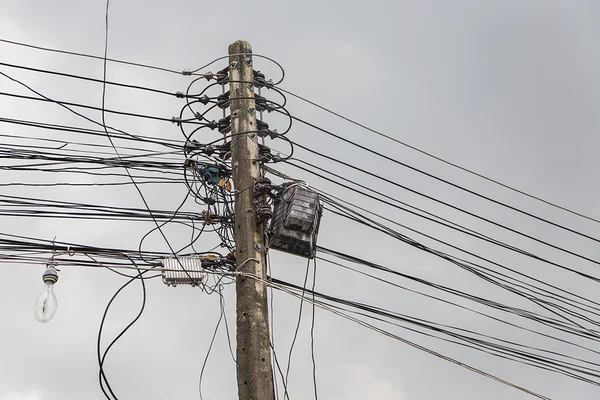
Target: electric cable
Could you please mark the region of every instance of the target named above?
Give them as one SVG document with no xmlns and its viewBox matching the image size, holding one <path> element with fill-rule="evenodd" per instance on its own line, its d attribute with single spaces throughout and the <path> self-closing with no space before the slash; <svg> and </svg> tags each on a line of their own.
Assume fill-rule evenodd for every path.
<svg viewBox="0 0 600 400">
<path fill-rule="evenodd" d="M 326 177 L 313 171 L 286 160 L 286 163 L 306 172 L 319 177 L 337 185 L 353 191 L 362 195 L 390 206 L 404 211 L 468 235 L 535 259 L 584 277 L 596 282 L 600 282 L 600 278 L 594 276 L 546 259 L 515 247 L 480 234 L 476 234 L 469 230 L 462 229 L 456 226 L 445 223 L 439 220 L 422 215 L 365 192 L 356 189 L 339 182 Z M 552 244 L 542 240 L 515 230 L 511 228 L 506 228 L 512 231 L 553 248 L 574 256 L 583 259 L 592 263 L 600 265 L 600 261 L 595 260 L 585 256 Z"/>
<path fill-rule="evenodd" d="M 2 66 L 19 69 L 40 73 L 53 75 L 98 83 L 104 82 L 100 79 L 98 79 L 84 76 L 49 70 L 30 67 L 27 66 L 0 62 L 0 66 Z M 178 97 L 182 96 L 179 94 L 158 89 L 135 85 L 125 84 L 125 83 L 106 81 L 107 85 L 115 86 L 132 89 L 142 90 L 154 93 Z"/>
<path fill-rule="evenodd" d="M 590 347 L 583 346 L 577 343 L 560 338 L 555 335 L 546 334 L 527 327 L 510 322 L 505 319 L 494 317 L 493 315 L 481 312 L 473 308 L 462 305 L 447 299 L 432 295 L 416 290 L 411 289 L 407 287 L 359 270 L 318 255 L 318 259 L 327 263 L 333 265 L 352 271 L 361 275 L 406 291 L 420 295 L 476 314 L 508 326 L 572 346 L 595 354 L 600 355 L 600 351 L 596 351 Z M 408 279 L 445 292 L 452 293 L 442 286 L 426 280 L 412 276 L 408 275 Z M 561 355 L 570 359 L 570 356 Z M 369 267 L 369 265 L 360 264 Z M 405 276 L 404 273 L 399 276 Z M 455 291 L 455 289 L 450 290 Z M 455 292 L 460 293 L 460 291 Z"/>
<path fill-rule="evenodd" d="M 233 351 L 232 343 L 230 334 L 229 329 L 226 312 L 225 309 L 225 300 L 223 295 L 220 291 L 218 292 L 219 296 L 220 306 L 224 321 L 229 351 L 231 356 L 234 363 L 235 364 L 237 364 L 237 361 Z"/>
<path fill-rule="evenodd" d="M 288 356 L 285 379 L 286 385 L 289 384 L 288 377 L 289 379 L 289 373 L 290 369 L 293 350 L 298 334 L 299 328 L 301 323 L 303 306 L 304 302 L 304 290 L 303 290 L 299 307 L 299 312 L 298 319 L 295 330 L 292 342 L 290 348 Z M 310 263 L 310 259 L 309 258 L 306 268 L 306 273 L 304 279 L 303 287 L 306 289 L 308 279 Z"/>
<path fill-rule="evenodd" d="M 110 112 L 104 108 L 106 85 L 111 84 L 106 79 L 107 48 L 108 32 L 108 6 L 109 2 L 107 0 L 106 25 L 106 36 L 104 58 L 104 74 L 103 87 L 102 112 L 102 124 L 105 134 L 109 139 L 114 150 L 117 156 L 118 165 L 109 159 L 103 160 L 96 159 L 88 154 L 94 154 L 90 152 L 83 157 L 74 157 L 69 154 L 53 157 L 43 152 L 31 152 L 21 149 L 28 146 L 14 145 L 6 149 L 4 154 L 0 148 L 0 158 L 23 160 L 32 158 L 52 161 L 44 164 L 38 164 L 37 168 L 43 167 L 47 168 L 66 163 L 70 163 L 83 166 L 75 168 L 85 168 L 87 173 L 95 168 L 107 169 L 105 168 L 124 168 L 131 181 L 138 191 L 146 207 L 147 214 L 145 218 L 151 217 L 159 231 L 161 226 L 158 222 L 160 217 L 156 210 L 151 210 L 145 200 L 134 178 L 134 175 L 130 174 L 129 169 L 143 171 L 147 171 L 147 174 L 154 173 L 161 168 L 165 168 L 165 164 L 153 163 L 149 159 L 139 160 L 140 162 L 136 164 L 129 160 L 126 162 L 117 149 L 111 138 L 114 133 L 109 133 L 106 124 L 104 112 Z M 213 210 L 217 216 L 232 216 L 232 210 L 230 208 L 232 194 L 225 192 L 225 189 L 214 186 L 209 186 L 206 182 L 202 182 L 199 171 L 193 168 L 193 178 L 188 183 L 184 176 L 187 169 L 183 168 L 183 176 L 189 189 L 186 195 L 186 201 L 189 196 L 193 196 L 196 202 L 201 202 L 203 197 L 201 191 L 205 193 L 204 199 L 216 199 L 214 205 L 207 205 L 207 217 Z M 570 370 L 566 369 L 569 365 L 564 363 L 560 364 L 552 364 L 552 360 L 546 358 L 534 359 L 532 354 L 520 351 L 497 344 L 490 344 L 487 340 L 473 339 L 467 340 L 470 345 L 478 347 L 483 351 L 488 350 L 499 356 L 504 355 L 521 360 L 525 363 L 537 363 L 544 364 L 548 370 L 558 371 L 562 371 L 566 374 L 571 374 Z M 316 377 L 316 365 L 314 355 L 314 326 L 315 308 L 320 300 L 315 300 L 316 260 L 314 266 L 312 289 L 312 296 L 305 297 L 305 293 L 309 270 L 310 260 L 307 268 L 304 286 L 302 290 L 298 324 L 290 350 L 286 374 L 283 383 L 287 398 L 289 398 L 286 385 L 290 367 L 292 353 L 301 320 L 302 307 L 303 301 L 310 301 L 312 305 L 311 338 L 311 355 L 313 366 L 313 376 L 315 395 L 315 399 L 317 396 Z M 164 216 L 167 222 L 182 223 L 186 220 L 191 223 L 192 234 L 191 243 L 179 251 L 175 252 L 163 234 L 165 240 L 169 246 L 173 255 L 177 254 L 193 244 L 202 234 L 206 225 L 207 220 L 200 229 L 196 228 L 194 224 L 199 218 L 195 219 L 189 215 L 179 215 L 180 206 L 176 211 Z M 37 243 L 20 240 L 0 240 L 0 249 L 4 248 L 25 251 L 22 255 L 14 255 L 23 259 L 35 260 L 37 259 L 32 251 Z M 385 233 L 392 235 L 392 237 L 400 238 L 400 234 L 385 227 L 378 225 L 371 220 L 346 213 L 346 211 L 340 208 L 331 211 L 341 216 L 345 216 L 353 221 L 364 223 L 373 228 Z M 220 237 L 223 245 L 231 250 L 233 242 L 231 238 L 232 232 L 231 220 L 223 219 L 219 227 L 208 229 L 207 232 L 216 232 Z M 567 302 L 566 298 L 559 301 L 565 301 L 566 306 L 560 306 L 551 302 L 548 305 L 557 309 L 566 314 L 580 318 L 584 318 L 584 315 L 574 311 L 571 307 L 580 307 L 575 303 Z M 555 328 L 559 327 L 579 332 L 583 335 L 585 330 L 589 331 L 588 336 L 593 336 L 593 331 L 587 329 L 582 327 L 582 331 L 574 330 L 573 326 L 580 326 L 575 322 L 568 324 L 564 323 L 558 324 L 556 319 L 550 318 L 543 320 Z M 34 208 L 48 203 L 38 201 L 21 204 L 25 208 L 24 213 L 28 215 L 33 215 L 39 211 L 41 211 L 40 215 L 51 215 L 46 213 L 48 210 L 35 210 Z M 159 253 L 143 252 L 140 247 L 137 253 L 137 257 L 147 263 L 151 263 L 162 254 L 168 255 L 171 253 Z M 215 286 L 210 289 L 220 295 L 221 314 L 221 318 L 226 318 L 224 312 L 223 299 L 220 288 L 220 283 L 225 275 L 220 275 L 217 281 L 217 274 L 210 276 L 216 280 Z M 507 283 L 489 272 L 485 272 L 481 277 L 487 280 L 492 280 L 501 287 Z M 483 274 L 472 265 L 465 263 L 462 267 L 466 268 L 472 272 L 478 274 Z M 373 312 L 377 315 L 385 311 L 371 307 L 366 312 Z M 95 212 L 97 217 L 104 213 L 109 215 L 116 211 L 111 209 L 110 211 Z M 283 374 L 276 359 L 275 350 L 272 342 L 271 345 L 276 363 L 283 378 Z M 127 214 L 123 214 L 123 218 L 133 218 L 134 213 L 128 211 Z M 77 172 L 68 168 L 62 168 L 56 170 L 72 173 Z M 580 373 L 586 373 L 572 368 L 579 368 L 571 366 L 571 370 L 574 371 L 572 377 Z M 105 256 L 116 257 L 116 254 L 109 251 L 104 251 Z M 515 290 L 520 286 L 511 280 L 511 288 Z M 429 249 L 435 255 L 441 256 L 445 254 L 435 250 Z M 87 164 L 93 164 L 97 162 L 101 166 L 95 167 L 88 167 Z M 56 150 L 61 153 L 69 153 L 74 150 L 64 151 L 61 148 Z M 108 393 L 110 393 L 116 398 L 106 381 Z M 407 240 L 408 244 L 416 245 L 416 243 L 405 238 L 401 240 Z M 229 330 L 227 329 L 228 340 L 230 347 L 230 351 L 233 355 L 229 338 Z M 102 369 L 103 360 L 100 364 L 101 376 L 105 375 Z M 350 303 L 354 306 L 364 307 L 362 304 L 356 303 Z M 214 341 L 218 328 L 218 324 L 212 339 Z M 139 154 L 140 157 L 149 157 L 149 154 Z M 72 216 L 80 215 L 80 211 L 75 211 Z M 202 375 L 204 371 L 204 365 L 201 374 L 199 386 L 201 385 Z M 25 166 L 27 168 L 33 168 L 36 164 Z M 522 289 L 518 289 L 518 293 L 525 293 Z M 178 175 L 173 172 L 173 176 L 181 176 L 178 171 Z M 138 268 L 138 275 L 140 275 L 142 270 Z M 105 376 L 99 380 L 101 385 Z M 187 71 L 184 75 L 188 75 L 192 72 Z M 461 259 L 451 258 L 456 262 Z M 274 282 L 281 286 L 282 282 Z M 52 151 L 51 147 L 44 150 Z M 293 152 L 293 143 L 289 142 L 292 147 Z M 15 205 L 18 203 L 6 203 Z M 533 300 L 539 300 L 535 296 Z M 119 268 L 118 264 L 113 267 Z M 300 287 L 294 288 L 299 291 Z M 191 122 L 186 120 L 180 122 Z M 200 233 L 195 237 L 196 232 Z M 53 242 L 52 247 L 56 247 Z M 272 291 L 274 286 L 270 286 Z M 586 312 L 592 312 L 587 309 Z M 281 290 L 280 286 L 277 290 Z M 555 297 L 547 297 L 553 299 Z M 547 304 L 545 300 L 543 304 Z"/>
<path fill-rule="evenodd" d="M 5 77 L 12 81 L 13 81 L 26 88 L 30 91 L 36 94 L 41 98 L 54 103 L 60 106 L 70 112 L 94 124 L 102 127 L 106 134 L 110 139 L 110 134 L 106 131 L 109 129 L 120 133 L 131 138 L 136 140 L 140 140 L 140 137 L 121 130 L 119 130 L 96 121 L 70 108 L 66 105 L 62 103 L 54 101 L 48 97 L 42 94 L 16 78 L 12 77 L 1 71 L 0 70 L 0 75 Z M 103 86 L 103 91 L 105 91 L 105 86 Z"/>
<path fill-rule="evenodd" d="M 552 289 L 560 291 L 563 293 L 577 298 L 576 304 L 580 305 L 584 305 L 583 300 L 596 306 L 600 305 L 600 303 L 595 302 L 587 298 L 568 291 L 564 290 L 557 286 L 549 284 L 532 276 L 525 274 L 482 256 L 468 251 L 464 249 L 402 224 L 378 214 L 355 205 L 351 205 L 359 210 L 373 215 L 377 217 L 425 237 L 474 257 L 480 260 L 501 268 L 505 270 L 533 281 L 547 286 Z M 403 235 L 384 225 L 371 220 L 370 221 L 361 216 L 362 220 L 356 217 L 350 217 L 356 222 L 363 224 L 390 236 L 423 250 L 427 250 L 427 248 L 415 241 Z M 338 207 L 342 207 L 347 213 L 358 215 L 355 211 L 351 211 L 348 207 L 342 206 L 338 203 Z M 493 271 L 471 262 L 467 262 L 471 265 L 479 267 L 488 272 L 493 272 Z M 439 250 L 434 253 L 443 256 L 448 256 Z M 463 262 L 467 261 L 454 257 L 450 257 Z M 585 305 L 593 309 L 598 309 L 592 306 Z M 523 283 L 523 282 L 515 278 L 515 281 Z M 342 199 L 336 198 L 339 203 Z M 334 198 L 335 196 L 324 194 Z M 561 298 L 565 299 L 567 298 L 561 295 Z"/>
<path fill-rule="evenodd" d="M 562 324 L 557 325 L 558 321 L 546 318 L 539 315 L 524 314 L 529 317 L 534 316 L 536 320 L 539 320 L 545 324 L 549 324 L 555 328 L 581 336 L 590 338 L 596 338 L 600 337 L 598 333 L 585 328 L 559 313 L 550 309 L 539 302 L 541 301 L 534 296 L 528 295 L 512 286 L 504 284 L 493 278 L 489 275 L 490 270 L 480 265 L 464 261 L 456 257 L 450 256 L 438 250 L 432 250 L 422 245 L 416 243 L 416 247 L 427 252 L 435 255 L 460 267 L 474 274 L 485 281 L 486 281 L 525 298 L 544 309 L 553 313 L 566 320 L 576 327 L 584 329 L 583 331 L 577 330 L 570 326 Z M 478 271 L 474 267 L 488 271 L 488 275 Z M 544 301 L 545 304 L 555 306 L 554 304 Z M 403 240 L 406 243 L 411 244 L 409 241 Z M 499 279 L 508 283 L 505 279 Z M 331 251 L 326 249 L 324 251 Z M 518 312 L 523 313 L 523 311 Z"/>
<path fill-rule="evenodd" d="M 458 169 L 515 192 L 569 213 L 600 224 L 600 220 L 557 204 L 511 186 L 467 168 L 447 160 L 402 141 L 360 123 L 350 118 L 346 117 L 312 101 L 282 88 L 278 87 L 279 90 L 316 107 L 375 134 L 386 139 L 394 142 L 415 151 Z"/>
<path fill-rule="evenodd" d="M 49 52 L 53 52 L 68 55 L 101 60 L 105 60 L 109 62 L 144 68 L 181 75 L 183 71 L 179 71 L 150 65 L 139 63 L 98 56 L 76 52 L 62 50 L 39 46 L 0 38 L 0 42 L 18 46 L 30 48 Z M 204 74 L 191 73 L 190 75 L 199 75 L 204 76 Z"/>
<path fill-rule="evenodd" d="M 314 346 L 314 339 L 315 317 L 315 292 L 316 276 L 317 270 L 316 257 L 313 260 L 313 279 L 311 291 L 312 291 L 312 311 L 311 320 L 310 339 L 312 370 L 313 383 L 314 393 L 315 400 L 318 400 L 317 382 L 316 371 L 316 366 Z"/>
<path fill-rule="evenodd" d="M 133 113 L 115 110 L 106 109 L 102 109 L 98 107 L 83 104 L 64 101 L 44 97 L 42 98 L 17 94 L 16 93 L 0 92 L 0 95 L 15 98 L 33 101 L 46 102 L 54 103 L 63 106 L 68 106 L 81 108 L 89 110 L 102 111 L 108 113 L 126 116 L 153 120 L 165 122 L 174 123 L 173 118 L 161 117 L 143 114 Z M 178 124 L 187 123 L 185 124 L 199 125 L 202 123 L 191 121 L 187 121 L 177 121 Z M 0 70 L 0 74 L 12 80 L 16 80 L 7 75 Z"/>
<path fill-rule="evenodd" d="M 102 126 L 110 143 L 119 159 L 122 159 L 108 131 L 105 119 L 105 113 L 106 87 L 107 65 L 108 38 L 109 24 L 109 6 L 110 0 L 107 0 L 105 18 L 105 35 L 104 52 L 103 73 L 102 96 Z M 174 250 L 166 236 L 160 227 L 158 222 L 154 217 L 148 204 L 141 190 L 130 173 L 128 169 L 124 167 L 125 171 L 132 182 L 141 199 L 148 211 L 159 232 L 163 238 L 169 249 L 177 260 L 177 256 Z M 195 281 L 179 261 L 178 261 L 182 270 L 193 283 Z"/>
<path fill-rule="evenodd" d="M 498 227 L 568 254 L 585 260 L 595 264 L 600 265 L 600 261 L 585 256 L 535 237 L 482 216 L 433 197 L 390 180 L 368 172 L 358 167 L 304 147 L 295 143 L 295 145 L 323 157 L 372 176 L 398 187 L 461 212 L 470 216 L 484 221 Z M 435 220 L 422 216 L 415 212 L 399 207 L 355 189 L 351 190 L 361 194 L 407 212 L 460 231 L 456 228 Z M 297 160 L 311 167 L 327 173 L 339 179 L 358 185 L 358 183 L 349 180 L 338 174 L 333 173 L 308 162 L 301 160 Z M 288 161 L 285 161 L 289 164 L 335 184 L 348 188 L 347 186 L 339 184 L 339 182 L 332 180 L 310 171 Z M 362 185 L 359 185 L 371 192 L 387 198 L 391 198 L 380 192 Z M 509 246 L 498 241 L 492 240 L 495 243 L 504 247 L 515 249 L 513 246 Z M 478 237 L 489 242 L 489 237 L 479 234 Z M 459 227 L 464 228 L 457 224 L 449 221 L 450 223 Z M 397 201 L 399 200 L 391 199 L 401 204 L 407 204 Z M 431 214 L 423 210 L 418 209 L 419 211 Z M 541 259 L 539 256 L 533 256 L 537 259 Z M 439 217 L 443 221 L 448 221 Z M 416 207 L 408 206 L 414 208 Z"/>
<path fill-rule="evenodd" d="M 102 317 L 98 333 L 97 342 L 97 354 L 99 370 L 99 383 L 102 391 L 106 398 L 110 400 L 111 399 L 108 393 L 110 393 L 115 400 L 119 400 L 118 399 L 109 383 L 103 368 L 107 354 L 112 347 L 140 318 L 145 308 L 146 300 L 146 289 L 144 279 L 140 279 L 142 287 L 143 295 L 142 304 L 139 312 L 133 320 L 115 337 L 107 347 L 101 357 L 101 342 L 102 332 L 108 311 L 112 303 L 121 291 L 137 278 L 136 277 L 132 278 L 117 290 L 117 291 L 112 297 L 106 307 Z M 141 277 L 144 272 L 138 270 L 138 276 Z M 131 261 L 135 266 L 135 263 L 132 259 Z"/>
<path fill-rule="evenodd" d="M 207 353 L 204 359 L 201 370 L 199 380 L 198 388 L 200 400 L 203 400 L 202 389 L 202 382 L 205 369 L 206 365 L 212 349 L 218 330 L 221 322 L 223 318 L 224 313 L 221 309 L 221 312 L 212 336 Z"/>
<path fill-rule="evenodd" d="M 36 121 L 15 119 L 0 117 L 0 122 L 8 123 L 32 127 L 50 130 L 60 131 L 74 133 L 79 133 L 88 135 L 105 137 L 106 133 L 102 130 L 99 130 L 46 123 Z M 183 149 L 183 141 L 179 141 L 181 145 L 177 144 L 178 140 L 160 140 L 156 138 L 147 136 L 126 134 L 120 131 L 116 131 L 112 128 L 108 127 L 112 130 L 111 135 L 116 138 L 123 140 L 135 141 L 137 142 L 161 145 L 167 147 L 177 149 Z M 85 145 L 92 146 L 99 146 L 96 144 L 90 144 Z M 50 141 L 53 139 L 41 139 L 40 140 Z M 65 143 L 64 141 L 54 140 L 56 142 Z M 119 146 L 119 148 L 128 149 L 127 147 Z M 21 139 L 25 139 L 30 137 L 18 137 Z M 93 123 L 98 124 L 97 122 L 93 121 Z"/>
<path fill-rule="evenodd" d="M 453 363 L 473 372 L 474 372 L 503 384 L 514 388 L 523 392 L 544 400 L 550 400 L 550 398 L 517 385 L 511 383 L 494 375 L 487 373 L 484 371 L 476 368 L 423 346 L 386 331 L 371 324 L 367 323 L 349 315 L 322 304 L 317 303 L 317 306 L 374 331 L 411 346 L 417 349 L 449 362 Z M 288 290 L 280 285 L 283 282 L 271 278 L 271 280 L 265 282 L 282 291 L 296 297 L 300 298 L 300 295 Z M 254 279 L 261 280 L 259 277 L 253 277 Z M 305 302 L 309 299 L 304 297 Z"/>
<path fill-rule="evenodd" d="M 503 358 L 510 356 L 513 361 L 524 360 L 529 365 L 556 372 L 599 386 L 600 382 L 594 381 L 582 375 L 588 375 L 594 377 L 600 377 L 600 371 L 593 368 L 587 367 L 522 350 L 518 350 L 509 346 L 497 344 L 488 340 L 481 340 L 471 336 L 467 336 L 463 333 L 481 335 L 477 332 L 448 325 L 440 324 L 394 312 L 362 303 L 342 299 L 323 294 L 317 293 L 320 298 L 364 311 L 357 314 L 383 322 L 387 319 L 396 319 L 423 329 L 431 330 L 464 342 L 466 346 L 493 355 Z M 415 329 L 391 322 L 391 324 L 420 334 L 431 335 Z M 486 338 L 500 341 L 515 346 L 516 342 L 506 341 L 487 335 L 482 335 Z M 300 292 L 300 286 L 287 283 L 286 286 Z M 432 336 L 456 344 L 460 343 L 437 336 Z M 520 345 L 531 350 L 544 351 L 538 348 Z M 588 363 L 597 367 L 597 363 Z M 380 316 L 384 318 L 376 317 L 371 314 Z M 465 332 L 460 333 L 452 331 Z"/>
<path fill-rule="evenodd" d="M 284 390 L 284 399 L 288 399 L 289 400 L 289 394 L 287 386 L 284 375 L 276 354 L 275 348 L 273 344 L 274 343 L 270 343 L 271 350 L 273 354 L 273 358 L 275 362 L 276 366 L 277 369 L 281 378 L 282 383 Z"/>
<path fill-rule="evenodd" d="M 479 193 L 467 188 L 417 168 L 364 146 L 343 137 L 297 117 L 290 116 L 295 120 L 322 132 L 339 140 L 391 162 L 397 164 L 428 177 L 456 188 L 465 192 L 521 214 L 551 225 L 574 234 L 600 243 L 600 239 L 594 237 L 567 227 L 558 223 L 553 222 L 545 218 L 541 217 L 485 195 Z"/>
<path fill-rule="evenodd" d="M 272 287 L 268 287 L 267 289 L 269 292 L 269 306 L 270 328 L 270 345 L 273 350 L 275 345 L 274 312 L 274 291 Z M 268 241 L 268 235 L 265 235 L 265 240 L 267 241 L 265 255 L 265 261 L 267 268 L 267 272 L 268 276 L 272 276 L 272 269 L 270 261 Z M 277 374 L 274 372 L 273 376 L 274 380 L 275 396 L 277 400 L 279 400 L 279 390 L 277 378 Z M 281 370 L 279 370 L 283 383 L 285 383 L 283 374 Z M 273 362 L 275 357 L 273 353 L 272 359 Z M 279 368 L 279 364 L 276 362 L 277 368 Z M 287 393 L 287 387 L 285 391 Z"/>
</svg>

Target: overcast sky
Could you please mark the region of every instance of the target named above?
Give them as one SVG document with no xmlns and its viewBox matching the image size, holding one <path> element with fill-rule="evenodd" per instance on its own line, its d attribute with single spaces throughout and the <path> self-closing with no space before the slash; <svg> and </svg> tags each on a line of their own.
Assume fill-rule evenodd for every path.
<svg viewBox="0 0 600 400">
<path fill-rule="evenodd" d="M 250 42 L 255 52 L 276 59 L 287 73 L 281 86 L 428 152 L 587 215 L 600 217 L 598 156 L 600 115 L 596 111 L 600 94 L 599 9 L 598 2 L 531 0 L 443 1 L 282 1 L 228 2 L 112 0 L 110 7 L 109 57 L 183 70 L 196 68 L 226 54 L 228 45 L 239 38 Z M 106 304 L 125 279 L 102 269 L 62 268 L 56 289 L 59 305 L 55 318 L 43 326 L 34 319 L 32 305 L 43 285 L 40 279 L 44 267 L 14 264 L 0 264 L 4 284 L 0 293 L 0 400 L 46 400 L 103 399 L 97 379 L 96 334 Z M 327 400 L 526 399 L 530 396 L 318 309 L 315 326 L 315 351 L 319 397 Z M 154 279 L 148 282 L 148 303 L 141 319 L 115 346 L 106 363 L 107 375 L 119 399 L 196 399 L 201 366 L 220 313 L 218 297 L 187 287 L 169 288 Z M 0 38 L 101 56 L 104 48 L 105 1 L 58 1 L 3 0 L 0 16 Z M 598 244 L 534 221 L 333 140 L 296 122 L 289 138 L 525 232 L 593 257 L 600 255 Z M 517 306 L 526 304 L 444 261 L 325 213 L 318 244 L 381 263 L 403 272 Z M 419 317 L 567 352 L 572 348 L 507 328 L 483 317 L 427 299 L 324 263 L 318 263 L 317 290 Z M 291 98 L 287 109 L 293 114 L 398 160 L 596 237 L 598 225 L 521 196 L 384 139 Z M 498 260 L 599 302 L 599 291 L 592 284 L 548 266 L 507 253 L 347 191 L 282 163 L 276 168 L 397 221 Z M 388 326 L 394 333 L 554 399 L 596 399 L 600 392 L 591 385 Z M 136 249 L 142 236 L 154 227 L 151 223 L 74 221 L 3 217 L 0 232 L 93 245 Z M 593 266 L 363 175 L 298 150 L 297 156 L 405 201 L 588 273 L 595 273 Z M 143 208 L 142 200 L 132 186 L 83 188 L 2 188 L 5 194 Z M 0 43 L 0 61 L 101 78 L 103 62 L 38 51 Z M 48 96 L 57 99 L 99 106 L 103 86 L 0 67 Z M 235 364 L 229 354 L 225 332 L 221 327 L 203 377 L 204 399 L 236 399 Z M 180 114 L 181 100 L 109 86 L 106 108 L 169 117 Z M 292 360 L 288 389 L 292 400 L 313 398 L 307 306 Z M 0 98 L 0 116 L 88 127 L 94 126 L 54 105 Z M 109 63 L 107 79 L 171 91 L 185 90 L 190 78 Z M 276 292 L 273 309 L 276 354 L 285 365 L 298 314 L 298 300 Z M 131 285 L 116 302 L 107 319 L 106 338 L 114 337 L 135 315 L 142 299 L 139 285 Z M 132 133 L 181 140 L 181 131 L 170 123 L 107 115 L 108 124 Z M 175 209 L 187 193 L 184 184 L 163 189 L 149 186 L 142 188 L 152 209 Z M 272 251 L 273 276 L 301 285 L 306 261 Z M 1 170 L 1 182 L 51 182 L 61 177 Z M 0 123 L 0 133 L 63 138 L 73 137 Z M 164 230 L 175 247 L 189 243 L 190 229 L 172 225 Z M 235 293 L 231 285 L 223 291 L 233 338 Z M 144 251 L 166 251 L 164 240 L 155 233 L 144 244 Z M 17 85 L 0 76 L 0 91 L 31 95 Z M 257 67 L 276 80 L 278 70 L 264 60 L 256 60 Z M 269 125 L 283 130 L 285 121 L 268 114 Z M 206 250 L 214 245 L 214 238 L 195 246 Z M 208 68 L 214 72 L 226 66 L 222 61 Z M 398 278 L 395 283 L 425 290 Z M 100 121 L 100 112 L 85 112 Z M 192 201 L 185 209 L 199 211 Z M 429 245 L 434 242 L 409 234 Z M 518 318 L 490 313 L 514 321 Z"/>
</svg>

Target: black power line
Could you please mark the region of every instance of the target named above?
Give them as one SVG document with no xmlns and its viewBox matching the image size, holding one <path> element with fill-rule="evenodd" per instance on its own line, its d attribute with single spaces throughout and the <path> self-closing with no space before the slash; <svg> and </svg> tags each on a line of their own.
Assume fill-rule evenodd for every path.
<svg viewBox="0 0 600 400">
<path fill-rule="evenodd" d="M 58 76 L 99 83 L 103 83 L 103 80 L 84 76 L 49 70 L 36 68 L 20 65 L 0 62 L 0 66 L 2 66 L 19 69 Z M 175 93 L 153 88 L 136 85 L 132 85 L 118 82 L 106 81 L 107 85 L 147 91 L 155 93 L 177 97 L 183 97 L 183 94 Z"/>
<path fill-rule="evenodd" d="M 288 164 L 326 180 L 332 183 L 382 203 L 409 213 L 419 217 L 454 230 L 523 255 L 546 263 L 587 278 L 600 283 L 600 278 L 596 277 L 544 258 L 487 236 L 454 223 L 451 224 L 443 222 L 443 219 L 439 220 L 405 208 L 376 196 L 375 194 L 381 195 L 380 192 L 368 188 L 374 195 L 351 187 L 306 168 L 300 166 L 289 161 L 286 161 Z M 591 262 L 600 265 L 599 261 L 587 257 L 563 248 L 538 239 L 515 230 L 517 232 L 532 239 L 564 252 Z M 339 178 L 344 178 L 339 175 L 330 172 L 326 172 Z M 306 165 L 315 166 L 303 161 Z M 363 186 L 351 181 L 356 185 Z M 513 228 L 506 228 L 512 230 Z"/>
<path fill-rule="evenodd" d="M 594 241 L 600 243 L 600 239 L 594 237 L 567 227 L 531 213 L 520 209 L 503 202 L 477 192 L 417 168 L 376 151 L 367 147 L 354 142 L 323 128 L 292 115 L 291 118 L 346 143 L 384 159 L 393 163 L 397 164 L 433 179 L 451 186 L 470 194 L 511 210 L 551 225 L 577 235 Z"/>
<path fill-rule="evenodd" d="M 518 189 L 494 179 L 462 166 L 444 159 L 393 137 L 358 122 L 350 118 L 333 111 L 306 98 L 279 87 L 280 91 L 299 99 L 340 118 L 348 122 L 389 140 L 416 151 L 431 158 L 468 173 L 525 196 L 536 200 L 556 208 L 578 216 L 595 222 L 600 223 L 600 220 L 590 217 L 534 195 Z"/>
<path fill-rule="evenodd" d="M 105 109 L 98 107 L 77 103 L 62 101 L 46 98 L 35 97 L 5 92 L 0 92 L 0 95 L 33 101 L 48 102 L 54 103 L 65 106 L 70 106 L 92 110 L 101 111 L 108 113 L 120 115 L 154 120 L 173 123 L 176 122 L 172 118 L 168 118 L 149 115 L 135 113 L 131 113 L 122 111 Z M 205 125 L 199 122 L 189 121 L 177 121 L 177 123 L 183 123 L 195 125 Z M 5 75 L 4 73 L 0 72 L 0 74 Z"/>
<path fill-rule="evenodd" d="M 49 52 L 53 52 L 62 54 L 94 59 L 138 67 L 156 70 L 180 75 L 184 72 L 175 70 L 139 63 L 109 58 L 77 52 L 68 51 L 39 46 L 0 38 L 0 42 L 18 46 L 30 48 Z M 203 76 L 204 74 L 195 74 L 192 75 L 198 75 Z"/>
</svg>

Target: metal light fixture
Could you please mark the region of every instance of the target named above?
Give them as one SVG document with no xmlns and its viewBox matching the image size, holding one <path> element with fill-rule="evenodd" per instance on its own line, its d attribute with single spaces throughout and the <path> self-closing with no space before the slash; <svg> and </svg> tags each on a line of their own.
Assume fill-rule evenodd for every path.
<svg viewBox="0 0 600 400">
<path fill-rule="evenodd" d="M 57 264 L 53 261 L 49 261 L 43 274 L 42 279 L 45 285 L 44 289 L 37 299 L 34 305 L 34 314 L 37 320 L 42 323 L 50 321 L 57 311 L 57 298 L 53 291 L 54 284 L 58 281 L 58 271 L 56 267 Z"/>
</svg>

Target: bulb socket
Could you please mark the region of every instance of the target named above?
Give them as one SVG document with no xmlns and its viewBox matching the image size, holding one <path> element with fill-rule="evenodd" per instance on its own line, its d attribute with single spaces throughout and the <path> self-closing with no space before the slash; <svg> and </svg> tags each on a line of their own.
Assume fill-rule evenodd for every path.
<svg viewBox="0 0 600 400">
<path fill-rule="evenodd" d="M 58 272 L 54 264 L 48 264 L 42 276 L 43 283 L 54 284 L 58 281 Z"/>
</svg>

